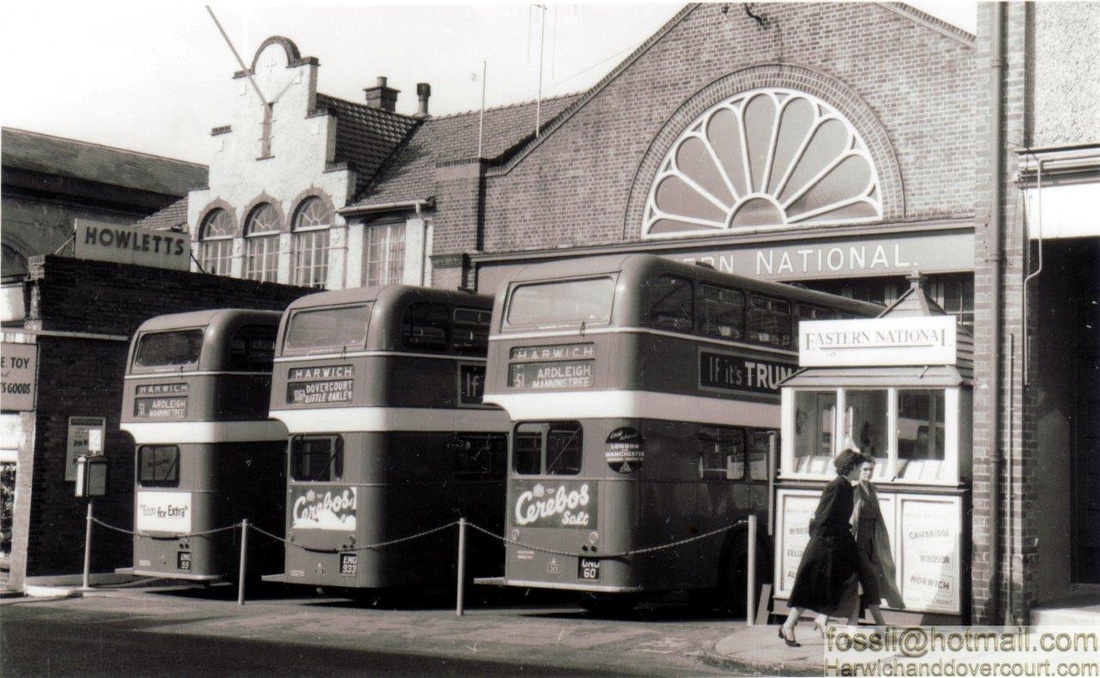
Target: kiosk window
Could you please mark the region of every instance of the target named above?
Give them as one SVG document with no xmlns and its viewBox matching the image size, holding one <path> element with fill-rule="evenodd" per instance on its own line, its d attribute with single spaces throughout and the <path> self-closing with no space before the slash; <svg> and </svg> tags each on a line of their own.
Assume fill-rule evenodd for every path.
<svg viewBox="0 0 1100 678">
<path fill-rule="evenodd" d="M 704 335 L 740 341 L 744 336 L 744 295 L 741 291 L 720 288 L 707 285 L 699 285 L 697 311 L 699 331 Z"/>
<path fill-rule="evenodd" d="M 835 391 L 796 391 L 795 398 L 796 411 L 794 424 L 795 442 L 795 471 L 801 473 L 828 474 L 831 470 L 831 463 L 833 456 L 833 445 L 837 396 Z"/>
<path fill-rule="evenodd" d="M 853 444 L 861 451 L 881 460 L 887 458 L 888 444 L 888 392 L 884 390 L 848 390 L 847 395 L 847 410 L 845 448 Z M 886 464 L 878 464 L 884 468 Z"/>
<path fill-rule="evenodd" d="M 699 471 L 700 479 L 715 478 L 733 480 L 740 480 L 746 478 L 745 449 L 745 433 L 741 428 L 709 427 L 700 428 L 699 437 L 700 450 Z"/>
<path fill-rule="evenodd" d="M 203 340 L 204 329 L 187 330 L 144 334 L 139 340 L 134 360 L 136 365 L 145 367 L 194 365 L 198 362 Z"/>
<path fill-rule="evenodd" d="M 180 456 L 179 446 L 156 445 L 138 447 L 138 480 L 140 485 L 144 487 L 179 487 Z"/>
<path fill-rule="evenodd" d="M 291 466 L 292 478 L 297 481 L 325 482 L 343 479 L 344 465 L 343 438 L 337 435 L 328 436 L 294 436 L 291 440 Z"/>
<path fill-rule="evenodd" d="M 923 480 L 938 479 L 945 457 L 945 392 L 941 390 L 898 390 L 898 477 L 908 480 Z"/>
<path fill-rule="evenodd" d="M 675 276 L 664 275 L 643 288 L 645 304 L 647 311 L 647 325 L 654 328 L 683 332 L 692 331 L 694 316 L 691 281 Z"/>
<path fill-rule="evenodd" d="M 230 349 L 230 368 L 234 370 L 271 372 L 273 366 L 274 350 L 277 331 L 277 326 L 250 325 L 241 328 L 231 340 Z"/>
<path fill-rule="evenodd" d="M 324 349 L 329 350 L 360 348 L 365 346 L 368 324 L 371 312 L 371 304 L 346 306 L 297 311 L 290 317 L 284 342 L 286 350 L 297 350 Z"/>
<path fill-rule="evenodd" d="M 406 348 L 425 351 L 442 352 L 447 350 L 450 325 L 450 312 L 447 306 L 440 304 L 424 302 L 410 305 L 405 311 L 402 322 L 402 338 Z"/>
<path fill-rule="evenodd" d="M 513 446 L 513 471 L 519 475 L 577 475 L 580 471 L 582 459 L 582 426 L 576 422 L 556 422 L 552 424 L 519 424 L 516 429 Z"/>
</svg>

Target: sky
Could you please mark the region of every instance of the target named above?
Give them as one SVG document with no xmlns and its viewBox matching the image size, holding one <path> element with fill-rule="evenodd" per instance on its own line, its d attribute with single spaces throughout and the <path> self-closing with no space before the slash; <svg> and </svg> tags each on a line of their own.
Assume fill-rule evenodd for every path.
<svg viewBox="0 0 1100 678">
<path fill-rule="evenodd" d="M 516 2 L 393 4 L 370 3 L 270 5 L 236 2 L 206 5 L 191 2 L 47 1 L 5 3 L 0 12 L 0 54 L 5 65 L 4 96 L 0 104 L 0 125 L 204 164 L 208 161 L 210 129 L 228 124 L 235 90 L 233 76 L 241 67 L 210 14 L 211 10 L 237 52 L 247 65 L 264 39 L 279 34 L 296 43 L 302 55 L 316 57 L 320 62 L 318 91 L 347 100 L 363 101 L 363 88 L 375 86 L 378 76 L 386 76 L 391 87 L 401 90 L 396 111 L 408 114 L 417 112 L 416 83 L 427 82 L 432 88 L 430 111 L 434 116 L 459 113 L 491 107 L 536 100 L 541 89 L 543 98 L 583 91 L 595 84 L 683 7 L 683 3 L 631 3 L 614 1 L 535 5 Z M 922 0 L 909 3 L 973 33 L 974 0 Z"/>
</svg>

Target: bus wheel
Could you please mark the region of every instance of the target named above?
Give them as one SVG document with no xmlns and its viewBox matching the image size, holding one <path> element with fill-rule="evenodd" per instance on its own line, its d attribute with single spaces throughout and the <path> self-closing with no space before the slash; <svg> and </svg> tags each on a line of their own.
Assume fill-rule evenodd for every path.
<svg viewBox="0 0 1100 678">
<path fill-rule="evenodd" d="M 579 603 L 582 608 L 591 613 L 602 616 L 614 616 L 623 614 L 632 610 L 638 603 L 637 597 L 629 594 L 610 594 L 586 593 L 581 596 Z"/>
<path fill-rule="evenodd" d="M 734 540 L 727 548 L 720 570 L 719 593 L 720 609 L 728 613 L 739 616 L 746 614 L 748 577 L 749 570 L 748 543 L 743 537 Z M 758 596 L 761 585 L 769 580 L 770 560 L 767 550 L 758 544 L 756 556 L 756 571 L 755 582 Z M 758 599 L 755 604 L 760 604 Z"/>
</svg>

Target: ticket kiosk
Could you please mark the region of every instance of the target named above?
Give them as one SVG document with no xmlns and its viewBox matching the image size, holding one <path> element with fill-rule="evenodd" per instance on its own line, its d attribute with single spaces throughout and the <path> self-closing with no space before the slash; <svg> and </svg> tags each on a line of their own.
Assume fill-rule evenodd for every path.
<svg viewBox="0 0 1100 678">
<path fill-rule="evenodd" d="M 836 477 L 832 458 L 853 443 L 876 458 L 875 483 L 897 570 L 897 584 L 906 605 L 903 611 L 882 607 L 888 621 L 916 624 L 969 623 L 970 496 L 972 433 L 972 337 L 927 296 L 916 273 L 907 292 L 876 319 L 811 321 L 800 323 L 800 370 L 782 383 L 782 445 L 776 498 L 775 611 L 783 614 L 809 534 L 809 525 L 824 484 Z"/>
</svg>

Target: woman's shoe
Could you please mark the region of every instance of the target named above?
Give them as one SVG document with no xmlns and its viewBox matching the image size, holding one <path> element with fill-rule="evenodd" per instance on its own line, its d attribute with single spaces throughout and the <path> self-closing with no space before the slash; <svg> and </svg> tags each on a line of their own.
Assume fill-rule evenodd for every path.
<svg viewBox="0 0 1100 678">
<path fill-rule="evenodd" d="M 825 626 L 822 625 L 815 621 L 814 620 L 813 627 L 815 632 L 821 639 L 825 639 L 826 631 Z"/>
<path fill-rule="evenodd" d="M 783 640 L 788 647 L 801 647 L 801 644 L 796 640 L 787 637 L 784 631 L 785 627 L 781 626 L 778 632 L 779 637 Z"/>
</svg>

